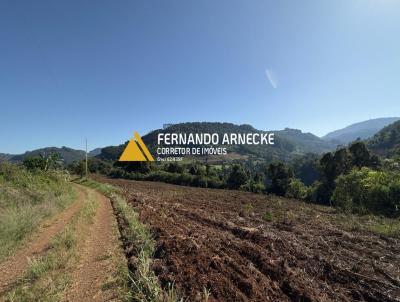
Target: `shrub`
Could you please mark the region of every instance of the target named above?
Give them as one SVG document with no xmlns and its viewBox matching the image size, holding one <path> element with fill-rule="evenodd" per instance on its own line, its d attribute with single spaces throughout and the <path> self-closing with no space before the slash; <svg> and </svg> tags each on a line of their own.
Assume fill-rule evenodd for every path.
<svg viewBox="0 0 400 302">
<path fill-rule="evenodd" d="M 319 181 L 315 181 L 307 190 L 306 199 L 313 202 L 317 202 L 323 204 L 330 204 L 330 198 L 332 189 L 331 189 L 327 183 Z"/>
<path fill-rule="evenodd" d="M 266 211 L 263 216 L 263 220 L 269 222 L 271 222 L 273 220 L 273 216 L 271 212 L 267 211 Z"/>
<path fill-rule="evenodd" d="M 23 160 L 23 164 L 27 169 L 32 171 L 35 170 L 45 170 L 47 165 L 46 160 L 44 157 L 28 157 Z"/>
<path fill-rule="evenodd" d="M 254 208 L 254 207 L 251 203 L 247 203 L 243 205 L 243 213 L 246 215 L 244 216 L 249 216 L 252 212 Z"/>
<path fill-rule="evenodd" d="M 368 168 L 364 167 L 360 169 L 354 168 L 349 174 L 339 176 L 336 181 L 336 188 L 332 197 L 333 204 L 348 212 L 359 212 L 364 213 L 368 211 L 381 214 L 388 216 L 398 216 L 400 213 L 400 178 L 398 174 L 384 171 L 375 171 Z"/>
<path fill-rule="evenodd" d="M 165 171 L 172 173 L 182 173 L 184 171 L 184 167 L 178 163 L 172 162 L 173 163 L 168 163 L 165 167 Z"/>
<path fill-rule="evenodd" d="M 256 193 L 261 193 L 265 191 L 265 187 L 263 183 L 262 182 L 258 182 L 251 180 L 250 180 L 245 183 L 245 184 L 240 187 L 240 190 Z"/>
<path fill-rule="evenodd" d="M 108 176 L 109 176 L 113 178 L 127 178 L 127 173 L 125 171 L 120 168 L 112 168 L 109 173 Z"/>
<path fill-rule="evenodd" d="M 292 198 L 304 199 L 307 195 L 307 188 L 299 179 L 293 178 L 289 183 L 288 187 L 286 191 L 286 196 Z"/>
</svg>

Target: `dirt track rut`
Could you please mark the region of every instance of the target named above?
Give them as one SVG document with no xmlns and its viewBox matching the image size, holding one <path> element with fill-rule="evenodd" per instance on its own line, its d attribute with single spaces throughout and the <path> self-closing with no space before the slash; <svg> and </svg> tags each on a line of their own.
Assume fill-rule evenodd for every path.
<svg viewBox="0 0 400 302">
<path fill-rule="evenodd" d="M 86 229 L 80 230 L 85 234 L 77 234 L 84 236 L 78 247 L 80 255 L 79 262 L 72 273 L 72 277 L 73 283 L 65 295 L 65 301 L 117 301 L 114 290 L 106 291 L 102 289 L 108 279 L 114 275 L 116 269 L 109 260 L 112 256 L 122 252 L 117 234 L 118 233 L 112 207 L 109 199 L 94 190 L 88 189 L 91 190 L 99 204 L 96 214 L 91 225 Z"/>
</svg>

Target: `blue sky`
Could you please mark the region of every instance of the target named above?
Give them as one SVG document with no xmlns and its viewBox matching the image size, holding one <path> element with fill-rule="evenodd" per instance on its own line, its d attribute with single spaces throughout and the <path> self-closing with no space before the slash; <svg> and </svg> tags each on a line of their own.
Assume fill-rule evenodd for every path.
<svg viewBox="0 0 400 302">
<path fill-rule="evenodd" d="M 251 124 L 257 128 L 267 130 L 291 127 L 321 135 L 349 124 L 371 118 L 400 115 L 400 2 L 395 0 L 283 1 L 190 0 L 68 1 L 17 1 L 0 0 L 0 152 L 18 153 L 44 146 L 68 146 L 82 149 L 87 136 L 90 148 L 122 143 L 131 137 L 134 129 L 143 134 L 166 123 L 190 121 L 222 121 Z"/>
</svg>

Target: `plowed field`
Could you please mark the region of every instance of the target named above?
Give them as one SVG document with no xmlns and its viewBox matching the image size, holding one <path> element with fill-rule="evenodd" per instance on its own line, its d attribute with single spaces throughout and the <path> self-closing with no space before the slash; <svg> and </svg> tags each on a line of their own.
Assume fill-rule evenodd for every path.
<svg viewBox="0 0 400 302">
<path fill-rule="evenodd" d="M 156 240 L 156 250 L 152 267 L 164 288 L 173 283 L 182 297 L 189 301 L 201 301 L 205 290 L 210 292 L 210 301 L 400 301 L 400 240 L 363 231 L 358 231 L 343 227 L 343 217 L 330 208 L 308 204 L 295 200 L 235 191 L 202 189 L 149 182 L 140 182 L 120 180 L 105 180 L 122 188 L 129 203 L 140 214 L 140 218 L 152 231 Z"/>
</svg>

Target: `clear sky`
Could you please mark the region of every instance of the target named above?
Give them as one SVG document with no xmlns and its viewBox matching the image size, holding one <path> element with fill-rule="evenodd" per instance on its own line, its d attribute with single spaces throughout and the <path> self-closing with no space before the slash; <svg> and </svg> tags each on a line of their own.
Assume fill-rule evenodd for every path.
<svg viewBox="0 0 400 302">
<path fill-rule="evenodd" d="M 44 146 L 67 146 L 83 149 L 85 136 L 89 141 L 89 149 L 123 142 L 131 137 L 135 129 L 142 134 L 168 123 L 191 121 L 222 121 L 251 124 L 257 128 L 267 130 L 289 127 L 320 135 L 356 122 L 371 118 L 400 115 L 400 2 L 396 0 L 354 0 L 322 1 L 192 0 L 62 1 L 0 0 L 0 152 L 18 153 Z"/>
</svg>

